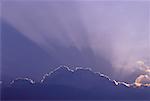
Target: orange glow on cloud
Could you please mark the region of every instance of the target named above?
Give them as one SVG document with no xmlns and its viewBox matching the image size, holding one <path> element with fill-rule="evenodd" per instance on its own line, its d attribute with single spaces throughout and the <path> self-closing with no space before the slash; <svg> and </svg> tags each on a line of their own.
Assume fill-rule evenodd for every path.
<svg viewBox="0 0 150 101">
<path fill-rule="evenodd" d="M 150 66 L 144 65 L 146 64 L 142 61 L 138 61 L 136 62 L 140 65 L 140 69 L 144 72 L 144 75 L 141 75 L 137 77 L 134 84 L 135 84 L 135 86 L 139 87 L 143 85 L 143 86 L 147 86 L 150 87 Z"/>
</svg>

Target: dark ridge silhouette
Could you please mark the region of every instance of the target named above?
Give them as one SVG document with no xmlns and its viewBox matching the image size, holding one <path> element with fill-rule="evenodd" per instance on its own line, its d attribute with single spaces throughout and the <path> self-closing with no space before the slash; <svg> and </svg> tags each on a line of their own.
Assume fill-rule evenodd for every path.
<svg viewBox="0 0 150 101">
<path fill-rule="evenodd" d="M 118 82 L 114 80 L 112 80 L 107 76 L 103 74 L 94 72 L 90 69 L 80 68 L 73 70 L 69 69 L 69 67 L 65 66 L 60 66 L 60 67 L 49 73 L 44 75 L 41 81 L 42 82 L 35 82 L 32 80 L 28 78 L 18 78 L 14 80 L 9 84 L 11 85 L 3 85 L 2 88 L 2 100 L 150 100 L 150 87 L 144 87 L 136 88 L 133 86 L 128 86 L 128 84 L 123 82 Z"/>
</svg>

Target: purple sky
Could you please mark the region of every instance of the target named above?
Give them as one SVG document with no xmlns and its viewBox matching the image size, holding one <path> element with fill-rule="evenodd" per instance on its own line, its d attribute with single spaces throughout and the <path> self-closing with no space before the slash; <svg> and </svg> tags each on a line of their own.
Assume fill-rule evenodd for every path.
<svg viewBox="0 0 150 101">
<path fill-rule="evenodd" d="M 150 35 L 149 30 L 150 22 L 150 2 L 146 1 L 125 1 L 127 2 L 113 1 L 77 1 L 74 0 L 70 1 L 53 1 L 49 0 L 43 1 L 21 1 L 7 0 L 2 2 L 2 19 L 7 22 L 17 30 L 24 36 L 33 42 L 41 48 L 48 54 L 52 55 L 52 51 L 54 57 L 59 57 L 60 54 L 55 51 L 58 49 L 49 43 L 59 43 L 63 47 L 69 48 L 70 47 L 75 47 L 78 51 L 82 51 L 87 47 L 96 55 L 100 56 L 111 63 L 112 67 L 108 67 L 108 71 L 112 70 L 111 75 L 116 79 L 127 77 L 133 74 L 138 68 L 136 61 L 140 60 L 144 61 L 148 64 L 150 57 L 150 49 L 148 49 L 150 46 Z M 102 64 L 91 68 L 99 72 L 103 71 Z M 11 62 L 9 55 L 6 60 Z M 106 69 L 104 73 L 108 74 Z M 98 63 L 102 60 L 97 60 Z M 5 46 L 5 43 L 1 44 Z M 15 58 L 20 59 L 16 57 L 12 57 Z M 79 65 L 84 66 L 85 65 Z"/>
</svg>

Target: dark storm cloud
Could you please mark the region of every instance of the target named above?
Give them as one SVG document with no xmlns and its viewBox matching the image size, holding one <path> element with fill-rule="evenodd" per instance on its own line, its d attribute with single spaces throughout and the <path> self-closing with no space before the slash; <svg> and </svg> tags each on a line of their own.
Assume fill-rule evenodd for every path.
<svg viewBox="0 0 150 101">
<path fill-rule="evenodd" d="M 95 73 L 90 69 L 84 69 L 81 67 L 75 70 L 68 69 L 70 68 L 66 66 L 62 66 L 47 74 L 44 79 L 43 77 L 43 82 L 35 82 L 32 80 L 28 78 L 17 79 L 15 80 L 9 85 L 2 86 L 2 95 L 1 93 L 2 100 L 32 100 L 61 100 L 71 100 L 69 99 L 76 100 L 104 100 L 128 100 L 148 100 L 150 97 L 149 95 L 150 89 L 149 87 L 134 88 L 134 86 L 128 86 L 131 85 L 123 82 L 119 82 L 112 80 L 107 76 L 103 74 L 99 73 Z"/>
</svg>

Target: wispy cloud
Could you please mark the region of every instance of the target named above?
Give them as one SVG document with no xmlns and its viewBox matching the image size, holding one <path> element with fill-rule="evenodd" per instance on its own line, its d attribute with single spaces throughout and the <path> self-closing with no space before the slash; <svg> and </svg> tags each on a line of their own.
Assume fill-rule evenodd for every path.
<svg viewBox="0 0 150 101">
<path fill-rule="evenodd" d="M 149 50 L 148 48 L 150 44 L 148 40 L 149 40 L 149 4 L 147 1 L 139 2 L 120 2 L 116 1 L 112 2 L 105 2 L 101 1 L 87 2 L 82 1 L 74 2 L 62 1 L 64 2 L 46 1 L 40 2 L 28 1 L 20 2 L 16 1 L 14 2 L 3 2 L 3 14 L 2 18 L 10 23 L 15 27 L 27 37 L 36 43 L 46 51 L 49 52 L 49 50 L 54 50 L 54 47 L 49 44 L 56 41 L 60 43 L 65 47 L 74 46 L 81 50 L 85 47 L 90 47 L 95 54 L 101 54 L 104 58 L 108 60 L 112 63 L 114 70 L 113 74 L 117 76 L 118 74 L 126 76 L 132 73 L 136 70 L 136 61 L 139 60 L 148 61 L 149 55 Z"/>
</svg>

